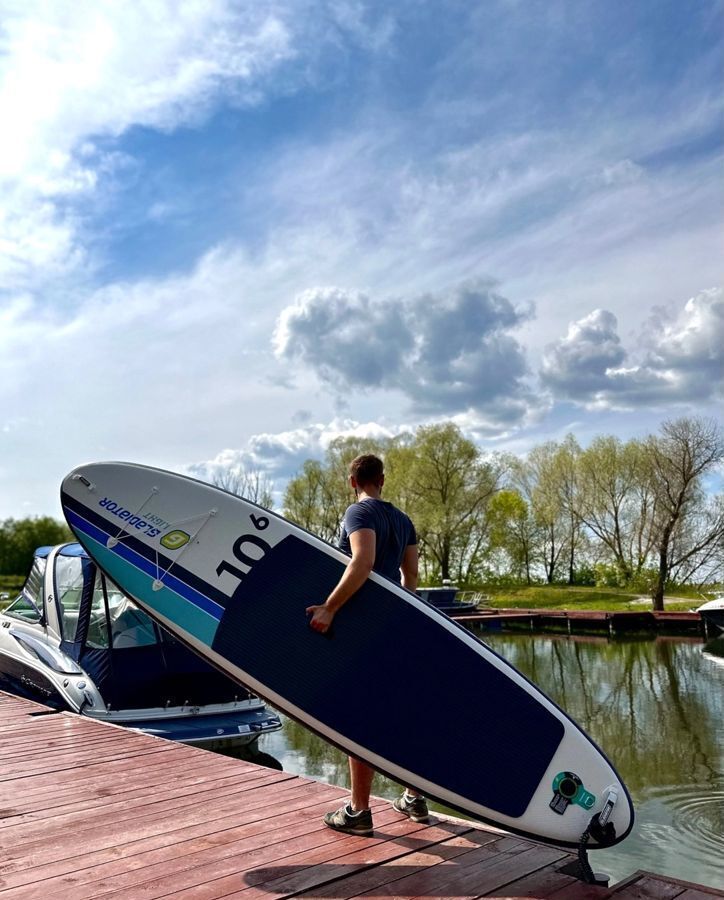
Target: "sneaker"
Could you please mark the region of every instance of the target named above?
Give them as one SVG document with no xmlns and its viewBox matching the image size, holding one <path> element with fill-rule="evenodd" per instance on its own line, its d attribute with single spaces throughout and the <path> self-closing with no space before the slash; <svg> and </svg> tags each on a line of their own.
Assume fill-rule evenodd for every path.
<svg viewBox="0 0 724 900">
<path fill-rule="evenodd" d="M 323 817 L 324 824 L 335 830 L 346 833 L 361 836 L 373 836 L 373 830 L 372 815 L 369 809 L 355 813 L 349 804 L 346 804 L 336 811 L 328 813 Z"/>
<path fill-rule="evenodd" d="M 425 823 L 429 821 L 429 812 L 425 798 L 421 796 L 409 795 L 406 790 L 400 797 L 393 802 L 393 808 L 397 811 L 408 817 L 414 822 L 421 822 Z"/>
</svg>

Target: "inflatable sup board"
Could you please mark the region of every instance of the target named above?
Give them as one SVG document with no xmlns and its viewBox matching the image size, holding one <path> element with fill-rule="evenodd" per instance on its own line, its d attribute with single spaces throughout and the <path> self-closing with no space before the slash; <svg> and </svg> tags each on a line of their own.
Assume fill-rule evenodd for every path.
<svg viewBox="0 0 724 900">
<path fill-rule="evenodd" d="M 97 463 L 81 466 L 64 479 L 60 495 L 64 513 L 74 534 L 108 576 L 166 629 L 207 660 L 327 740 L 398 781 L 459 812 L 534 839 L 573 848 L 597 812 L 616 830 L 598 845 L 622 841 L 633 825 L 633 807 L 622 781 L 600 749 L 555 703 L 483 642 L 416 595 L 376 573 L 337 613 L 330 636 L 311 630 L 305 608 L 324 601 L 349 560 L 344 553 L 274 513 L 214 487 L 180 475 L 129 463 Z"/>
</svg>

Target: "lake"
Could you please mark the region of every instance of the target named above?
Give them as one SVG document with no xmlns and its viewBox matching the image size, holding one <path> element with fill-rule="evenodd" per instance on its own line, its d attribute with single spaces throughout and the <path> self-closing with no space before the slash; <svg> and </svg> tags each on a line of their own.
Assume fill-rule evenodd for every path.
<svg viewBox="0 0 724 900">
<path fill-rule="evenodd" d="M 483 632 L 478 635 L 554 699 L 605 751 L 630 789 L 638 816 L 633 833 L 613 849 L 591 853 L 593 868 L 608 873 L 615 882 L 640 868 L 722 888 L 724 883 L 724 638 L 708 642 L 676 638 L 610 640 L 606 638 Z M 286 719 L 282 731 L 262 737 L 259 749 L 277 759 L 285 771 L 348 787 L 347 761 L 343 754 L 295 722 Z M 434 710 L 429 721 L 415 725 L 428 740 L 445 740 L 444 730 L 438 729 Z M 400 792 L 396 784 L 378 775 L 373 790 L 376 795 L 392 799 Z M 485 702 L 484 696 L 477 697 L 469 684 L 460 688 L 470 692 L 470 703 Z"/>
</svg>

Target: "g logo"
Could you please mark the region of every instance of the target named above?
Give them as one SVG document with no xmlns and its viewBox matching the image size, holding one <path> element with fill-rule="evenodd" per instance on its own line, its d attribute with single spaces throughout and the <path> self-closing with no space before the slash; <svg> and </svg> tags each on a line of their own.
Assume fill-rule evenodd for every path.
<svg viewBox="0 0 724 900">
<path fill-rule="evenodd" d="M 178 550 L 190 541 L 190 535 L 181 530 L 173 530 L 164 535 L 160 542 L 163 547 L 170 550 Z"/>
</svg>

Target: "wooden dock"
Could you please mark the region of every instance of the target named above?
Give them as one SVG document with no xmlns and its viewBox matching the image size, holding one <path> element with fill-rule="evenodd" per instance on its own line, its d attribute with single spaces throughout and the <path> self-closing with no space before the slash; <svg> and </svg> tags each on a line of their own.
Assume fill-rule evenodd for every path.
<svg viewBox="0 0 724 900">
<path fill-rule="evenodd" d="M 454 618 L 459 621 L 489 629 L 497 629 L 509 627 L 526 627 L 530 630 L 543 630 L 566 631 L 571 634 L 583 631 L 593 631 L 612 635 L 640 632 L 653 632 L 672 635 L 695 635 L 706 637 L 706 624 L 697 612 L 664 612 L 645 610 L 635 611 L 558 610 L 509 608 L 511 609 L 482 609 L 467 613 L 455 613 Z"/>
<path fill-rule="evenodd" d="M 375 837 L 363 838 L 338 834 L 320 824 L 322 814 L 346 798 L 346 791 L 326 784 L 86 719 L 0 693 L 0 900 L 89 900 L 145 900 L 170 896 L 200 900 L 300 897 L 314 898 L 441 897 L 548 897 L 560 900 L 585 900 L 589 898 L 707 900 L 724 893 L 642 872 L 609 890 L 586 886 L 562 870 L 574 860 L 569 853 L 457 819 L 439 818 L 424 826 L 400 817 L 386 801 L 375 801 Z"/>
</svg>

